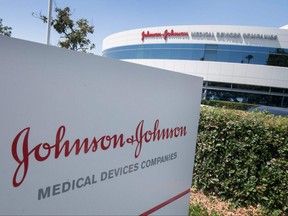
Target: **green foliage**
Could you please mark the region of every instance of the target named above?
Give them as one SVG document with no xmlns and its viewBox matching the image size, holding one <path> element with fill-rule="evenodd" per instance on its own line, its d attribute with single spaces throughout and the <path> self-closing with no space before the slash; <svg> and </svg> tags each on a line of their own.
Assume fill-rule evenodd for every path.
<svg viewBox="0 0 288 216">
<path fill-rule="evenodd" d="M 95 48 L 95 44 L 91 43 L 91 42 L 88 38 L 88 34 L 94 34 L 94 26 L 90 26 L 87 19 L 81 19 L 74 21 L 71 18 L 72 14 L 69 7 L 66 7 L 63 9 L 56 7 L 55 11 L 57 15 L 56 18 L 52 18 L 51 25 L 55 29 L 57 33 L 59 33 L 61 38 L 58 43 L 60 47 L 72 50 L 87 52 L 87 50 L 91 50 Z M 48 20 L 47 17 L 41 14 L 37 15 L 38 14 L 33 13 L 33 17 L 34 16 L 41 19 L 46 24 Z"/>
<path fill-rule="evenodd" d="M 192 204 L 189 208 L 189 216 L 209 216 L 207 209 L 206 209 L 200 205 L 198 205 L 192 206 Z"/>
<path fill-rule="evenodd" d="M 189 210 L 189 216 L 221 216 L 223 215 L 219 215 L 216 211 L 212 210 L 210 214 L 209 213 L 207 209 L 207 208 L 204 207 L 199 204 L 197 205 L 190 205 Z"/>
<path fill-rule="evenodd" d="M 244 110 L 246 110 L 250 108 L 251 107 L 255 106 L 255 104 L 251 104 L 236 102 L 223 101 L 217 100 L 208 100 L 202 99 L 201 104 L 210 106 L 221 107 L 229 109 Z"/>
<path fill-rule="evenodd" d="M 217 196 L 224 200 L 228 200 L 242 206 L 252 205 L 255 206 L 259 205 L 263 206 L 267 209 L 268 215 L 276 212 L 288 213 L 288 118 L 280 117 L 276 117 L 262 113 L 249 113 L 241 111 L 224 109 L 209 107 L 202 107 L 200 115 L 199 127 L 193 181 L 193 186 L 206 192 Z"/>
<path fill-rule="evenodd" d="M 11 32 L 12 28 L 11 27 L 5 26 L 2 24 L 3 19 L 0 18 L 0 35 L 10 36 L 9 37 L 12 35 L 12 30 Z"/>
</svg>

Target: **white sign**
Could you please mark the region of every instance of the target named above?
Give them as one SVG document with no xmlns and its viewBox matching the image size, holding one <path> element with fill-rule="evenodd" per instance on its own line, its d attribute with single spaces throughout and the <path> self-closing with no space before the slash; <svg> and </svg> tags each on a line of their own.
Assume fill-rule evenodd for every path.
<svg viewBox="0 0 288 216">
<path fill-rule="evenodd" d="M 191 185 L 197 128 L 199 115 L 202 78 L 186 75 L 101 57 L 0 36 L 0 96 L 1 100 L 0 113 L 0 215 L 141 215 L 156 214 L 187 215 L 189 203 L 189 190 Z"/>
</svg>

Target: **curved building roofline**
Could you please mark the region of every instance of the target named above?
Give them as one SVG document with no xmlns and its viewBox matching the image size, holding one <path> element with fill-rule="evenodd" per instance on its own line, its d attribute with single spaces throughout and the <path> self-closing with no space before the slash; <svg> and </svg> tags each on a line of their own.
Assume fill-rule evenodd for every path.
<svg viewBox="0 0 288 216">
<path fill-rule="evenodd" d="M 170 26 L 148 27 L 128 30 L 112 34 L 106 37 L 103 41 L 102 50 L 108 49 L 112 47 L 119 46 L 136 44 L 175 43 L 203 43 L 220 44 L 249 45 L 267 47 L 288 48 L 288 33 L 287 29 L 281 28 L 264 27 L 229 25 L 172 25 Z M 168 32 L 168 37 L 165 37 L 165 31 Z M 276 40 L 268 40 L 272 38 Z M 169 38 L 169 40 L 165 39 Z"/>
<path fill-rule="evenodd" d="M 279 28 L 282 29 L 288 30 L 288 24 L 286 25 L 285 25 Z"/>
</svg>

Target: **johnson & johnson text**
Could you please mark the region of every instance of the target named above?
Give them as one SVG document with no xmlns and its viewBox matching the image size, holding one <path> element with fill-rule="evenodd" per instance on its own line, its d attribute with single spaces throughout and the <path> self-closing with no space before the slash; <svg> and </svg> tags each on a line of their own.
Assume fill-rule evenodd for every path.
<svg viewBox="0 0 288 216">
<path fill-rule="evenodd" d="M 58 129 L 55 136 L 55 143 L 42 142 L 36 145 L 30 144 L 29 136 L 32 128 L 28 127 L 20 131 L 15 137 L 12 144 L 12 155 L 17 163 L 17 167 L 14 173 L 13 180 L 13 186 L 16 187 L 20 186 L 24 181 L 29 169 L 29 164 L 32 158 L 39 162 L 43 162 L 49 158 L 57 159 L 61 156 L 68 157 L 72 155 L 86 154 L 90 152 L 95 152 L 100 150 L 107 151 L 112 148 L 121 148 L 132 145 L 137 147 L 135 147 L 134 157 L 137 158 L 140 154 L 144 143 L 147 143 L 161 140 L 165 140 L 179 137 L 186 136 L 187 132 L 186 126 L 183 126 L 171 128 L 159 129 L 160 121 L 157 119 L 154 123 L 153 129 L 149 130 L 144 130 L 144 120 L 140 121 L 137 126 L 133 135 L 126 138 L 123 133 L 120 134 L 106 135 L 98 137 L 85 138 L 81 140 L 77 139 L 72 141 L 65 137 L 66 131 L 66 127 L 62 125 Z"/>
</svg>

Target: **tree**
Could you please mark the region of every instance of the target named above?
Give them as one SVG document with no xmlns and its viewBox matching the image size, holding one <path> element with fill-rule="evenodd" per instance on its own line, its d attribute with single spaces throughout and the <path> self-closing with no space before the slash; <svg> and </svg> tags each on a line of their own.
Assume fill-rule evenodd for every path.
<svg viewBox="0 0 288 216">
<path fill-rule="evenodd" d="M 251 59 L 255 58 L 252 56 L 254 55 L 249 55 L 251 54 L 248 55 L 245 57 L 248 61 L 248 65 L 250 63 Z"/>
<path fill-rule="evenodd" d="M 9 37 L 12 35 L 12 30 L 11 32 L 12 28 L 7 26 L 3 26 L 2 21 L 4 20 L 0 18 L 0 35 L 10 36 Z"/>
<path fill-rule="evenodd" d="M 94 44 L 87 38 L 88 34 L 94 34 L 94 27 L 92 24 L 91 27 L 86 19 L 81 19 L 74 21 L 71 18 L 72 13 L 70 12 L 70 8 L 66 7 L 63 9 L 55 7 L 55 11 L 57 15 L 56 18 L 51 18 L 51 25 L 55 29 L 58 34 L 59 32 L 61 38 L 58 42 L 58 45 L 63 48 L 79 51 L 86 52 L 95 48 L 95 44 Z M 33 17 L 34 16 L 41 19 L 45 23 L 47 24 L 48 18 L 40 13 L 39 15 L 33 13 Z"/>
</svg>

